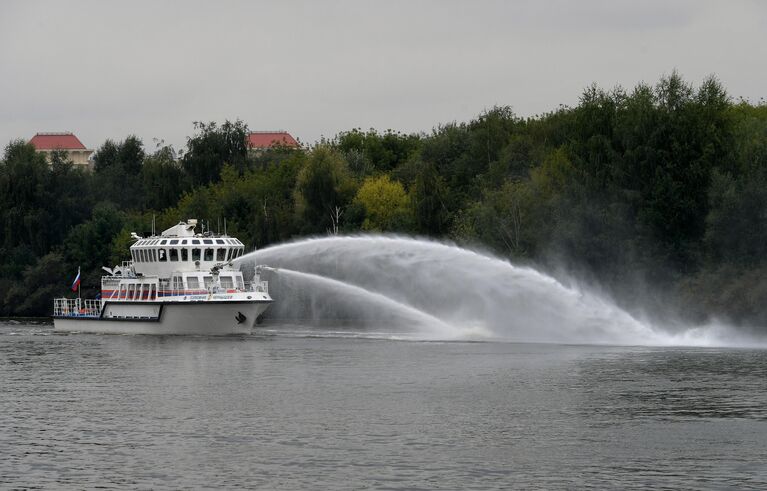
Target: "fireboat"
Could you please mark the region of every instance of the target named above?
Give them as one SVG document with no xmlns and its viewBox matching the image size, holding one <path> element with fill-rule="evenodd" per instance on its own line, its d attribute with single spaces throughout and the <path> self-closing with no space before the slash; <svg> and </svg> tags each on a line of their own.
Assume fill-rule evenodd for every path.
<svg viewBox="0 0 767 491">
<path fill-rule="evenodd" d="M 164 231 L 159 235 L 144 237 L 132 233 L 133 244 L 130 248 L 131 259 L 113 268 L 103 267 L 107 275 L 102 276 L 100 298 L 79 299 L 79 275 L 78 280 L 78 298 L 54 298 L 54 331 L 114 334 L 208 335 L 249 334 L 258 318 L 272 302 L 268 289 L 268 282 L 262 281 L 258 266 L 251 281 L 246 282 L 241 271 L 233 266 L 233 261 L 244 254 L 244 245 L 236 238 L 207 231 L 196 233 L 197 220 L 189 219 Z"/>
</svg>

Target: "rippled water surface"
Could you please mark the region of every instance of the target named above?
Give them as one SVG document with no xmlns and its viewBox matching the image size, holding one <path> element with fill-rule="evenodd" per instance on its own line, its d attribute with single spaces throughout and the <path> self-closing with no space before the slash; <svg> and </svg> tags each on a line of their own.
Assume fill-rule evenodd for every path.
<svg viewBox="0 0 767 491">
<path fill-rule="evenodd" d="M 0 324 L 0 488 L 167 488 L 359 489 L 628 488 L 635 487 L 767 489 L 767 352 L 759 350 L 573 346 L 492 343 L 451 343 L 400 341 L 331 336 L 285 336 L 276 328 L 250 336 L 222 338 L 70 335 L 53 334 L 47 325 Z"/>
</svg>

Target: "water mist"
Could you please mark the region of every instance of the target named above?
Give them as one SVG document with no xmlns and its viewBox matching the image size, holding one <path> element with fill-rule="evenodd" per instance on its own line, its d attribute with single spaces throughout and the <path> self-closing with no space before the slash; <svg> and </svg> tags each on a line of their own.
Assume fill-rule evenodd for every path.
<svg viewBox="0 0 767 491">
<path fill-rule="evenodd" d="M 271 315 L 279 317 L 291 312 L 302 311 L 315 320 L 333 316 L 338 311 L 348 312 L 351 307 L 360 323 L 385 323 L 394 331 L 410 330 L 413 334 L 432 339 L 493 339 L 524 342 L 663 345 L 670 344 L 711 345 L 726 344 L 727 329 L 700 328 L 674 335 L 640 321 L 599 295 L 577 287 L 568 286 L 531 268 L 515 266 L 507 261 L 445 243 L 392 236 L 367 235 L 363 236 L 315 238 L 277 245 L 248 254 L 237 260 L 240 266 L 266 265 L 275 268 L 268 279 L 280 289 Z M 287 268 L 281 275 L 280 268 Z"/>
</svg>

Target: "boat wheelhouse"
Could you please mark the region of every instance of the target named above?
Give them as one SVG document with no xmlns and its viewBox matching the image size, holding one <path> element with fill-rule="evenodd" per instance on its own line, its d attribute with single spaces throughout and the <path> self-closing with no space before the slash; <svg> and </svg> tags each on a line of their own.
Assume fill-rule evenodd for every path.
<svg viewBox="0 0 767 491">
<path fill-rule="evenodd" d="M 100 300 L 88 300 L 59 298 L 54 300 L 54 329 L 58 331 L 141 334 L 235 334 L 249 332 L 259 316 L 271 302 L 267 282 L 261 281 L 258 268 L 252 281 L 246 282 L 241 271 L 233 266 L 233 261 L 244 254 L 244 246 L 237 238 L 210 233 L 195 233 L 197 221 L 190 219 L 166 230 L 158 236 L 142 237 L 132 233 L 135 242 L 130 248 L 131 259 L 114 268 L 102 268 L 109 274 L 102 277 Z"/>
</svg>

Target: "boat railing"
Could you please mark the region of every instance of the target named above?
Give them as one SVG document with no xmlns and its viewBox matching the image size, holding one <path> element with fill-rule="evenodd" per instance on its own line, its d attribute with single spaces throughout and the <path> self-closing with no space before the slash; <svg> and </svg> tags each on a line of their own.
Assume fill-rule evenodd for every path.
<svg viewBox="0 0 767 491">
<path fill-rule="evenodd" d="M 101 301 L 92 299 L 78 299 L 58 298 L 54 300 L 54 316 L 59 317 L 99 317 L 101 312 Z"/>
</svg>

